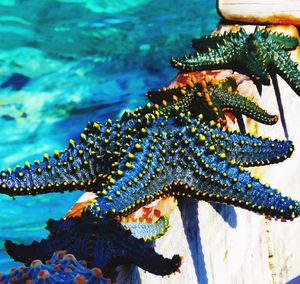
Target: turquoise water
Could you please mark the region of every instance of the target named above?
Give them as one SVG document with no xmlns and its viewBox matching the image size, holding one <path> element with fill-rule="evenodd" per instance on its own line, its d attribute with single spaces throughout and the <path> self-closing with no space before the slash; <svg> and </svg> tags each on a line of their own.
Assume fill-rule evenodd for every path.
<svg viewBox="0 0 300 284">
<path fill-rule="evenodd" d="M 1 128 L 0 155 L 1 167 L 5 168 L 42 158 L 43 153 L 65 148 L 70 138 L 76 138 L 89 120 L 103 121 L 109 118 L 117 118 L 124 109 L 132 109 L 146 102 L 144 95 L 148 89 L 162 86 L 171 80 L 177 72 L 169 66 L 169 57 L 183 54 L 189 50 L 192 38 L 211 32 L 219 21 L 214 1 L 197 0 L 179 1 L 120 0 L 116 1 L 100 0 L 48 0 L 38 1 L 0 0 L 0 122 Z M 0 196 L 0 272 L 7 272 L 10 267 L 20 265 L 10 260 L 3 250 L 3 243 L 5 239 L 26 243 L 46 237 L 45 222 L 50 218 L 61 218 L 82 193 L 51 194 L 35 197 L 18 197 L 14 200 L 6 196 Z"/>
</svg>

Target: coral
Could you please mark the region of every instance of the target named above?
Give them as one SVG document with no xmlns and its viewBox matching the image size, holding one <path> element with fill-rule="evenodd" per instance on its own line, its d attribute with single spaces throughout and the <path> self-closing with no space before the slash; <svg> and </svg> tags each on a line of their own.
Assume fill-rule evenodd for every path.
<svg viewBox="0 0 300 284">
<path fill-rule="evenodd" d="M 224 35 L 212 35 L 203 37 L 199 39 L 194 39 L 192 45 L 197 51 L 196 53 L 182 58 L 171 58 L 171 65 L 179 69 L 183 72 L 197 71 L 209 69 L 215 69 L 230 68 L 239 69 L 241 65 L 254 79 L 258 79 L 263 83 L 268 84 L 270 79 L 270 73 L 275 72 L 284 78 L 294 90 L 298 94 L 300 94 L 300 72 L 297 67 L 297 63 L 293 62 L 288 51 L 295 49 L 298 45 L 298 38 L 276 33 L 265 29 L 260 29 L 257 27 L 254 33 L 248 34 L 242 28 L 236 32 L 225 33 Z"/>
<path fill-rule="evenodd" d="M 63 251 L 56 251 L 48 262 L 44 264 L 39 260 L 33 260 L 29 267 L 21 267 L 17 269 L 13 268 L 8 275 L 0 274 L 0 283 L 33 283 L 72 283 L 81 284 L 85 283 L 104 284 L 112 283 L 103 277 L 101 269 L 95 267 L 91 269 L 87 269 L 84 262 L 77 261 L 74 256 Z"/>
</svg>

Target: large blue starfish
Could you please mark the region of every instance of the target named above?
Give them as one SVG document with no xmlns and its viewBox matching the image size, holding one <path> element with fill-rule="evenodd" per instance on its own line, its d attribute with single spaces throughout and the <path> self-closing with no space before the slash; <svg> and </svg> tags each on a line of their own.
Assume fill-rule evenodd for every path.
<svg viewBox="0 0 300 284">
<path fill-rule="evenodd" d="M 298 203 L 283 197 L 276 191 L 262 184 L 243 169 L 242 166 L 252 166 L 276 163 L 289 157 L 294 150 L 291 141 L 282 141 L 259 138 L 234 132 L 222 131 L 219 127 L 202 123 L 201 118 L 182 113 L 170 117 L 156 112 L 149 105 L 142 109 L 138 109 L 135 113 L 125 112 L 121 120 L 114 123 L 109 119 L 103 126 L 96 122 L 88 124 L 77 145 L 72 139 L 68 149 L 63 152 L 55 152 L 53 157 L 45 155 L 43 163 L 36 162 L 32 165 L 26 164 L 24 168 L 18 168 L 14 171 L 2 171 L 0 181 L 1 192 L 12 196 L 19 195 L 33 195 L 51 192 L 81 189 L 96 192 L 99 196 L 91 208 L 96 215 L 126 215 L 157 198 L 166 195 L 187 195 L 195 198 L 228 203 L 278 218 L 291 219 L 298 215 Z"/>
<path fill-rule="evenodd" d="M 51 235 L 39 244 L 35 243 L 30 246 L 16 246 L 10 242 L 6 244 L 8 251 L 14 258 L 24 261 L 37 257 L 47 260 L 56 249 L 66 249 L 80 258 L 91 259 L 94 266 L 106 267 L 101 256 L 106 255 L 108 263 L 113 259 L 113 249 L 122 254 L 124 246 L 129 244 L 134 250 L 138 247 L 143 248 L 139 240 L 123 237 L 115 244 L 104 238 L 106 233 L 111 236 L 120 234 L 124 236 L 122 227 L 106 217 L 125 216 L 158 198 L 169 195 L 174 196 L 184 196 L 200 200 L 215 201 L 234 205 L 275 218 L 292 219 L 300 215 L 300 207 L 298 202 L 283 196 L 276 190 L 264 185 L 244 170 L 242 166 L 253 166 L 277 163 L 289 157 L 294 150 L 291 141 L 281 141 L 241 134 L 237 132 L 224 131 L 213 122 L 206 124 L 201 119 L 202 115 L 196 116 L 189 112 L 183 113 L 179 111 L 168 116 L 155 109 L 148 103 L 144 108 L 139 108 L 133 113 L 128 111 L 123 114 L 122 119 L 114 122 L 110 119 L 103 125 L 97 122 L 89 123 L 82 134 L 79 142 L 70 139 L 69 147 L 63 152 L 55 151 L 53 157 L 45 154 L 43 162 L 26 163 L 25 167 L 0 172 L 0 192 L 11 196 L 22 195 L 32 195 L 78 189 L 94 191 L 98 196 L 87 210 L 92 213 L 79 219 L 62 220 L 57 223 L 51 223 Z M 133 261 L 148 270 L 158 274 L 167 274 L 176 270 L 180 264 L 180 258 L 176 256 L 171 260 L 154 261 L 158 256 L 141 255 L 137 252 L 129 254 L 149 260 L 143 262 Z M 88 247 L 90 236 L 97 240 L 89 251 Z M 57 235 L 52 235 L 56 229 L 60 231 Z M 71 238 L 76 234 L 76 241 Z M 109 243 L 100 242 L 104 239 Z M 77 238 L 82 233 L 82 239 Z"/>
</svg>

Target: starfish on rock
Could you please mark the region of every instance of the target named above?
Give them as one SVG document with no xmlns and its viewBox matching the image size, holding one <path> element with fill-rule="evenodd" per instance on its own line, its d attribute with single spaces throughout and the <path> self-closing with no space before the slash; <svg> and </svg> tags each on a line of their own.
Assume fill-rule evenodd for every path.
<svg viewBox="0 0 300 284">
<path fill-rule="evenodd" d="M 212 120 L 221 123 L 222 125 L 226 125 L 225 111 L 237 114 L 242 114 L 264 124 L 275 124 L 278 120 L 278 116 L 269 114 L 252 101 L 238 94 L 236 81 L 232 78 L 228 78 L 220 81 L 207 77 L 200 82 L 197 82 L 196 78 L 192 76 L 192 80 L 188 81 L 186 86 L 178 85 L 172 88 L 166 88 L 155 90 L 150 90 L 147 95 L 150 100 L 159 111 L 165 114 L 170 115 L 179 110 L 185 113 L 189 111 L 193 114 L 203 114 L 204 120 L 208 121 Z"/>
<path fill-rule="evenodd" d="M 300 215 L 300 206 L 298 201 L 282 196 L 280 192 L 264 184 L 244 170 L 243 166 L 257 166 L 280 162 L 291 156 L 293 149 L 292 141 L 282 141 L 222 130 L 221 125 L 212 121 L 208 124 L 204 122 L 202 114 L 191 113 L 193 101 L 187 100 L 179 107 L 174 107 L 167 115 L 163 107 L 158 109 L 149 103 L 144 108 L 140 107 L 134 112 L 126 111 L 120 120 L 114 122 L 109 118 L 104 125 L 94 121 L 88 124 L 77 143 L 71 139 L 68 148 L 63 152 L 55 151 L 53 157 L 45 153 L 43 162 L 36 161 L 32 164 L 26 162 L 24 168 L 18 167 L 14 170 L 9 169 L 0 173 L 0 192 L 11 196 L 24 195 L 33 195 L 54 192 L 81 190 L 93 191 L 96 195 L 94 200 L 89 203 L 83 216 L 48 222 L 49 236 L 46 240 L 27 246 L 6 242 L 6 250 L 16 259 L 29 264 L 34 258 L 49 259 L 54 251 L 64 249 L 78 258 L 87 260 L 88 265 L 95 265 L 106 271 L 116 264 L 131 262 L 155 274 L 165 275 L 177 271 L 182 259 L 176 255 L 171 259 L 165 259 L 156 253 L 145 241 L 159 236 L 164 233 L 168 225 L 165 219 L 159 219 L 155 225 L 122 223 L 122 217 L 127 216 L 134 211 L 156 199 L 167 196 L 183 196 L 199 200 L 215 201 L 241 207 L 270 217 L 288 220 L 292 220 Z M 121 218 L 120 223 L 111 217 Z"/>
<path fill-rule="evenodd" d="M 265 84 L 269 84 L 270 80 L 270 73 L 275 72 L 282 76 L 298 95 L 300 95 L 300 72 L 297 67 L 298 64 L 291 59 L 288 51 L 295 49 L 298 45 L 298 38 L 280 34 L 264 29 L 260 29 L 257 27 L 254 33 L 249 34 L 242 28 L 236 32 L 230 32 L 223 35 L 212 35 L 193 40 L 193 46 L 197 51 L 196 53 L 182 58 L 171 58 L 171 62 L 172 66 L 179 69 L 183 72 L 198 71 L 210 69 L 222 69 L 227 68 L 240 69 L 241 66 L 248 71 L 254 79 L 259 80 Z"/>
<path fill-rule="evenodd" d="M 5 246 L 7 251 L 16 261 L 20 261 L 28 265 L 34 260 L 38 259 L 44 262 L 51 257 L 52 253 L 57 250 L 65 250 L 75 255 L 79 259 L 85 260 L 88 268 L 99 267 L 104 273 L 108 273 L 119 264 L 134 264 L 152 273 L 159 275 L 167 275 L 177 271 L 181 263 L 181 259 L 177 254 L 171 259 L 167 259 L 156 253 L 150 244 L 134 237 L 129 230 L 124 229 L 121 224 L 115 220 L 94 217 L 88 210 L 83 213 L 81 217 L 68 218 L 57 221 L 50 219 L 47 224 L 47 228 L 51 234 L 40 242 L 34 242 L 30 245 L 17 245 L 10 241 L 6 241 Z M 154 224 L 125 224 L 125 227 L 132 230 L 137 235 L 148 240 L 154 238 L 164 233 L 168 223 L 165 218 L 162 218 Z"/>
<path fill-rule="evenodd" d="M 53 158 L 46 155 L 43 162 L 30 165 L 27 162 L 24 168 L 18 168 L 14 171 L 9 170 L 1 172 L 0 185 L 1 192 L 12 196 L 19 195 L 31 195 L 80 189 L 93 191 L 99 196 L 91 206 L 91 210 L 95 215 L 104 216 L 108 214 L 124 216 L 160 197 L 168 195 L 186 195 L 193 198 L 228 203 L 276 218 L 292 219 L 299 215 L 299 204 L 295 201 L 262 184 L 242 168 L 242 166 L 255 166 L 279 162 L 290 156 L 294 148 L 290 141 L 282 141 L 259 138 L 234 132 L 223 131 L 212 122 L 210 126 L 201 121 L 202 115 L 194 116 L 189 113 L 173 113 L 171 118 L 148 106 L 137 109 L 135 113 L 125 112 L 121 120 L 114 123 L 110 119 L 103 126 L 96 122 L 90 123 L 82 135 L 79 144 L 71 139 L 68 150 L 61 152 L 55 151 Z"/>
</svg>

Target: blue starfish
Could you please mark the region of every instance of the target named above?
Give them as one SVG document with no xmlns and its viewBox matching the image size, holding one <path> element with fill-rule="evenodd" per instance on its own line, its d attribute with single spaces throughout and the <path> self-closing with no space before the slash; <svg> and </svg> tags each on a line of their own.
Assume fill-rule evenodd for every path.
<svg viewBox="0 0 300 284">
<path fill-rule="evenodd" d="M 88 124 L 77 145 L 72 139 L 68 149 L 63 152 L 55 151 L 54 156 L 50 157 L 46 154 L 43 162 L 30 165 L 26 163 L 24 168 L 18 168 L 2 172 L 0 182 L 1 192 L 12 196 L 19 195 L 33 195 L 51 192 L 81 189 L 93 191 L 99 195 L 92 207 L 93 213 L 103 216 L 108 214 L 124 216 L 157 198 L 167 195 L 187 195 L 194 198 L 228 203 L 277 218 L 292 219 L 299 215 L 299 204 L 289 198 L 283 198 L 280 193 L 262 184 L 241 167 L 244 166 L 254 166 L 280 162 L 290 156 L 294 148 L 290 141 L 282 141 L 259 138 L 234 132 L 222 131 L 219 127 L 205 124 L 197 117 L 182 113 L 169 117 L 153 110 L 149 103 L 145 108 L 139 108 L 135 113 L 125 112 L 121 120 L 114 123 L 109 119 L 103 126 L 96 122 Z"/>
<path fill-rule="evenodd" d="M 78 219 L 69 219 L 56 222 L 50 221 L 48 226 L 52 234 L 39 244 L 35 242 L 30 246 L 16 245 L 10 242 L 6 243 L 7 250 L 16 259 L 28 262 L 37 257 L 47 260 L 56 249 L 65 249 L 81 258 L 89 260 L 91 264 L 108 269 L 103 261 L 104 255 L 108 262 L 113 260 L 114 250 L 122 261 L 128 254 L 131 261 L 147 270 L 157 274 L 168 274 L 176 270 L 180 264 L 180 259 L 177 255 L 170 259 L 164 259 L 150 250 L 144 242 L 133 237 L 123 228 L 110 217 L 125 216 L 158 198 L 170 195 L 175 197 L 184 196 L 195 199 L 220 202 L 234 205 L 271 217 L 285 219 L 293 219 L 300 215 L 300 204 L 288 197 L 284 197 L 276 190 L 261 183 L 244 170 L 243 166 L 265 165 L 279 162 L 289 157 L 293 151 L 293 144 L 289 141 L 272 140 L 223 130 L 213 122 L 207 124 L 202 121 L 202 115 L 193 115 L 189 112 L 183 113 L 179 111 L 168 116 L 148 104 L 143 108 L 139 108 L 133 113 L 128 111 L 123 114 L 122 119 L 115 122 L 109 119 L 103 126 L 97 122 L 89 123 L 82 134 L 79 142 L 70 139 L 68 148 L 62 152 L 55 151 L 53 157 L 45 154 L 43 162 L 25 163 L 24 167 L 0 172 L 0 192 L 11 196 L 22 195 L 33 195 L 54 192 L 72 191 L 77 189 L 94 191 L 98 196 L 87 209 L 89 213 Z M 146 250 L 146 255 L 139 252 Z"/>
</svg>

